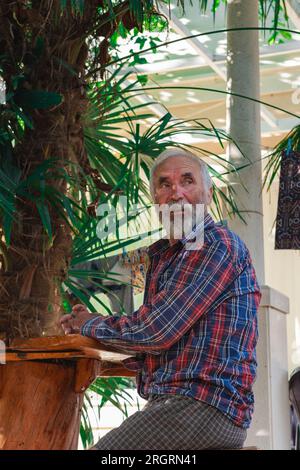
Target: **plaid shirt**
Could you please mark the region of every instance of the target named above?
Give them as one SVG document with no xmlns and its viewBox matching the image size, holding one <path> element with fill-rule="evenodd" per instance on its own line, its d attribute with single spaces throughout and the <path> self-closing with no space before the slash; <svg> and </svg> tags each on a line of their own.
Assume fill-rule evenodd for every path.
<svg viewBox="0 0 300 470">
<path fill-rule="evenodd" d="M 123 360 L 124 367 L 137 372 L 137 386 L 139 395 L 146 399 L 153 394 L 178 394 L 192 397 L 216 407 L 238 425 L 244 428 L 249 427 L 253 410 L 253 400 L 252 386 L 256 376 L 257 310 L 261 295 L 248 249 L 239 237 L 227 228 L 216 224 L 208 213 L 204 220 L 204 244 L 199 250 L 186 250 L 186 243 L 189 237 L 177 241 L 172 247 L 167 239 L 161 239 L 149 247 L 150 264 L 147 274 L 144 301 L 143 305 L 130 316 L 99 316 L 87 321 L 81 328 L 81 334 L 98 339 L 128 352 L 135 353 L 135 357 Z M 197 226 L 191 234 L 202 228 Z"/>
</svg>

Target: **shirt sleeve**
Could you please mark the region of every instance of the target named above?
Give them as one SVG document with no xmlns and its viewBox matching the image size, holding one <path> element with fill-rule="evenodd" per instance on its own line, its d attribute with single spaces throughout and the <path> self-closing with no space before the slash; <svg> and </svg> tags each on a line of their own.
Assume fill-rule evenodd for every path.
<svg viewBox="0 0 300 470">
<path fill-rule="evenodd" d="M 218 299 L 223 299 L 224 293 L 239 274 L 240 269 L 238 269 L 231 252 L 225 243 L 223 241 L 213 243 L 205 250 L 201 250 L 195 254 L 191 251 L 184 257 L 180 269 L 176 269 L 173 276 L 167 281 L 163 289 L 153 296 L 148 302 L 144 304 L 130 316 L 115 316 L 95 318 L 87 321 L 81 328 L 81 334 L 123 347 L 128 351 L 135 351 L 147 352 L 151 354 L 158 354 L 162 351 L 168 349 L 181 338 L 206 311 L 218 305 Z"/>
<path fill-rule="evenodd" d="M 144 360 L 140 358 L 136 357 L 131 357 L 123 360 L 122 362 L 125 368 L 126 368 L 137 373 L 138 372 L 143 369 L 142 368 L 144 363 Z"/>
</svg>

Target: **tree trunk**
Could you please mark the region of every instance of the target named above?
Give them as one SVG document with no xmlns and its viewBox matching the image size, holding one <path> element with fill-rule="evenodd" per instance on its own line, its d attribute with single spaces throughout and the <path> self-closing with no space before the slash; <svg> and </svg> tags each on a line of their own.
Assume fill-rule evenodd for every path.
<svg viewBox="0 0 300 470">
<path fill-rule="evenodd" d="M 2 219 L 0 223 L 0 337 L 10 346 L 15 338 L 42 338 L 59 333 L 57 325 L 61 306 L 61 286 L 67 277 L 72 251 L 72 230 L 79 230 L 71 216 L 69 207 L 72 202 L 81 205 L 81 195 L 86 193 L 88 184 L 92 179 L 96 188 L 101 176 L 90 162 L 84 144 L 84 127 L 88 118 L 89 102 L 87 95 L 90 68 L 100 65 L 100 70 L 109 61 L 108 42 L 122 20 L 130 19 L 130 29 L 140 25 L 141 20 L 133 18 L 129 2 L 119 2 L 112 7 L 99 0 L 80 2 L 53 0 L 33 0 L 28 2 L 0 0 L 0 56 L 6 57 L 1 62 L 1 75 L 5 81 L 7 96 L 12 96 L 4 111 L 9 113 L 16 108 L 19 114 L 14 111 L 10 122 L 19 122 L 21 114 L 25 124 L 16 128 L 20 136 L 10 132 L 11 138 L 6 164 L 16 177 L 12 193 L 11 238 L 10 245 L 4 238 Z M 83 391 L 94 378 L 93 372 L 97 360 L 83 364 L 84 358 L 58 362 L 57 358 L 73 356 L 71 351 L 60 352 L 54 362 L 40 361 L 52 356 L 50 351 L 41 353 L 39 362 L 17 361 L 19 353 L 11 353 L 12 361 L 0 366 L 0 447 L 6 449 L 74 449 L 77 445 Z M 56 98 L 45 103 L 39 97 L 41 92 Z M 33 181 L 32 174 L 43 165 L 43 169 Z M 92 37 L 96 41 L 103 37 L 98 52 Z M 25 356 L 38 359 L 32 351 Z M 113 372 L 120 374 L 119 365 Z M 49 173 L 45 169 L 45 164 L 49 165 Z M 79 387 L 84 377 L 84 386 Z"/>
<path fill-rule="evenodd" d="M 235 196 L 237 205 L 245 220 L 246 224 L 236 216 L 229 220 L 230 228 L 241 236 L 247 245 L 253 258 L 254 265 L 260 282 L 264 283 L 264 251 L 262 198 L 261 193 L 262 179 L 260 113 L 260 104 L 237 96 L 227 96 L 227 131 L 238 145 L 239 149 L 231 142 L 228 146 L 228 158 L 237 168 L 247 164 L 252 164 L 236 173 L 229 174 L 229 180 L 236 192 Z M 248 31 L 232 31 L 227 33 L 227 90 L 231 92 L 259 100 L 260 96 L 259 53 L 259 34 L 255 29 Z M 258 27 L 258 0 L 247 1 L 229 0 L 227 10 L 227 28 Z"/>
<path fill-rule="evenodd" d="M 0 51 L 13 51 L 13 60 L 4 66 L 3 75 L 8 93 L 12 91 L 14 78 L 19 72 L 17 63 L 23 63 L 24 80 L 20 84 L 14 99 L 32 121 L 32 127 L 25 126 L 23 139 L 12 149 L 11 164 L 21 172 L 20 180 L 24 182 L 43 164 L 47 162 L 49 168 L 40 174 L 35 183 L 28 183 L 27 194 L 17 197 L 10 246 L 5 246 L 0 239 L 1 247 L 5 252 L 5 261 L 0 268 L 0 338 L 29 337 L 58 334 L 57 323 L 61 306 L 61 285 L 67 276 L 72 250 L 72 232 L 66 220 L 66 212 L 61 205 L 52 203 L 70 195 L 65 174 L 76 179 L 79 191 L 85 189 L 85 184 L 77 173 L 78 165 L 84 173 L 88 173 L 89 164 L 84 145 L 83 125 L 89 105 L 84 84 L 85 68 L 88 52 L 86 27 L 95 15 L 98 2 L 89 2 L 81 16 L 72 14 L 70 4 L 63 14 L 60 8 L 61 2 L 56 0 L 50 4 L 46 2 L 34 2 L 31 8 L 19 8 L 10 2 L 0 6 L 0 27 L 4 32 L 0 36 Z M 45 108 L 38 103 L 33 108 L 22 105 L 23 93 L 39 90 L 61 95 L 61 103 Z M 46 222 L 52 227 L 52 239 L 45 231 Z M 4 34 L 9 23 L 12 29 L 11 35 Z M 40 212 L 48 209 L 48 214 L 43 220 Z M 57 199 L 49 199 L 49 191 L 56 195 Z M 40 54 L 36 55 L 38 46 L 42 48 Z M 38 209 L 37 200 L 41 203 Z"/>
<path fill-rule="evenodd" d="M 76 370 L 76 361 L 65 361 L 56 363 L 34 362 L 25 362 L 12 362 L 0 367 L 1 382 L 0 389 L 1 398 L 0 403 L 0 448 L 12 450 L 32 450 L 77 449 L 80 421 L 80 414 L 83 398 L 83 393 L 76 393 L 74 389 Z"/>
</svg>

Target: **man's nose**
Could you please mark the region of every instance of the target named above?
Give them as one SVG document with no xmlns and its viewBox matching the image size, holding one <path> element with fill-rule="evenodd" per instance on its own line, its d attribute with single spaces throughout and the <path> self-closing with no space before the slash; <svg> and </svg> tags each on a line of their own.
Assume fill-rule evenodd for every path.
<svg viewBox="0 0 300 470">
<path fill-rule="evenodd" d="M 172 200 L 177 201 L 183 199 L 183 194 L 182 189 L 179 185 L 175 184 L 173 184 L 171 188 L 171 196 Z"/>
</svg>

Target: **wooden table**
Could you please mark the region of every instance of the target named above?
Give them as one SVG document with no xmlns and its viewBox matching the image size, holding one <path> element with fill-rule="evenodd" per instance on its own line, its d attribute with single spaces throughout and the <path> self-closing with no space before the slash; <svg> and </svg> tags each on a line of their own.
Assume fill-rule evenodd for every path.
<svg viewBox="0 0 300 470">
<path fill-rule="evenodd" d="M 123 359 L 130 357 L 130 353 L 119 350 L 93 339 L 79 335 L 44 337 L 28 339 L 17 339 L 13 340 L 6 352 L 6 364 L 0 366 L 0 449 L 77 449 L 81 410 L 83 402 L 84 393 L 91 383 L 98 377 L 110 377 L 119 376 L 134 377 L 135 373 L 125 368 L 122 363 Z"/>
<path fill-rule="evenodd" d="M 77 361 L 80 365 L 87 364 L 93 364 L 95 378 L 99 376 L 104 377 L 121 376 L 134 377 L 135 373 L 125 368 L 121 361 L 133 355 L 130 353 L 126 353 L 91 338 L 76 334 L 71 335 L 33 338 L 29 339 L 14 339 L 6 351 L 6 362 L 25 361 L 64 359 L 85 359 L 85 361 Z"/>
</svg>

